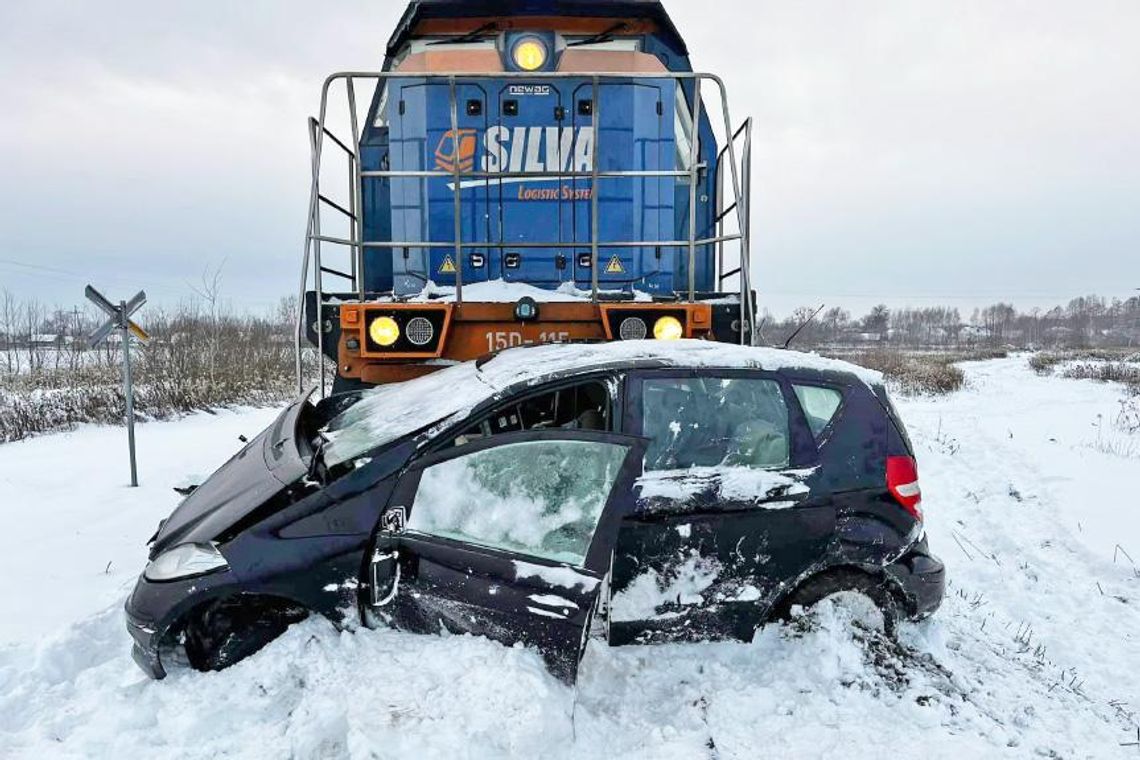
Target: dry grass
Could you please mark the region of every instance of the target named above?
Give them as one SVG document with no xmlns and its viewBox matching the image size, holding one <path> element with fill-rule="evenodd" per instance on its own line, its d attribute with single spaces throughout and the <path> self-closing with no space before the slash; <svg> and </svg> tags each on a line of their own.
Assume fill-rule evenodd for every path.
<svg viewBox="0 0 1140 760">
<path fill-rule="evenodd" d="M 1031 367 L 1039 374 L 1051 374 L 1059 364 L 1071 362 L 1116 362 L 1130 364 L 1140 364 L 1140 352 L 1127 348 L 1118 349 L 1077 349 L 1057 351 L 1041 351 L 1034 354 L 1029 361 Z"/>
<path fill-rule="evenodd" d="M 295 395 L 293 346 L 288 337 L 291 326 L 249 317 L 211 317 L 183 313 L 170 318 L 156 317 L 148 321 L 156 340 L 132 351 L 135 387 L 135 409 L 139 419 L 161 419 L 196 411 L 243 405 L 274 405 Z M 39 433 L 68 429 L 82 423 L 122 424 L 125 406 L 119 351 L 84 352 L 80 361 L 42 362 L 40 368 L 16 374 L 0 374 L 0 442 L 14 441 Z"/>
<path fill-rule="evenodd" d="M 961 389 L 965 382 L 964 372 L 956 366 L 955 362 L 1002 357 L 1006 352 L 996 352 L 996 356 L 989 353 L 948 353 L 911 352 L 889 349 L 870 350 L 845 353 L 837 357 L 883 373 L 893 391 L 906 395 L 944 395 Z"/>
<path fill-rule="evenodd" d="M 935 354 L 940 360 L 953 363 L 999 359 L 1003 359 L 1009 357 L 1009 350 L 1000 348 L 975 348 L 951 351 Z"/>
<path fill-rule="evenodd" d="M 1125 399 L 1121 399 L 1120 408 L 1115 424 L 1118 429 L 1130 435 L 1140 434 L 1140 394 Z"/>
<path fill-rule="evenodd" d="M 1132 349 L 1082 349 L 1078 350 L 1038 352 L 1030 358 L 1029 364 L 1038 374 L 1045 375 L 1053 374 L 1061 366 L 1060 376 L 1071 379 L 1087 379 L 1121 383 L 1135 393 L 1140 393 L 1140 353 Z"/>
<path fill-rule="evenodd" d="M 1140 364 L 1121 362 L 1085 362 L 1068 367 L 1061 373 L 1062 377 L 1073 379 L 1088 379 L 1106 382 L 1117 382 L 1125 385 L 1134 392 L 1140 392 Z"/>
</svg>

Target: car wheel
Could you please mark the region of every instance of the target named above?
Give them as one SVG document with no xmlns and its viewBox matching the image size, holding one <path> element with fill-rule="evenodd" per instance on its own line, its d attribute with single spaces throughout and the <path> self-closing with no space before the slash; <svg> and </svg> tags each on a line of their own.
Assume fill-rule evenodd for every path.
<svg viewBox="0 0 1140 760">
<path fill-rule="evenodd" d="M 200 671 L 218 671 L 249 657 L 277 638 L 291 625 L 305 618 L 308 612 L 300 608 L 275 601 L 245 600 L 227 600 L 210 606 L 198 614 L 192 616 L 185 629 L 184 644 L 187 658 L 191 666 Z"/>
<path fill-rule="evenodd" d="M 859 571 L 836 571 L 811 578 L 794 591 L 779 607 L 777 618 L 787 621 L 793 618 L 796 607 L 808 612 L 828 599 L 844 606 L 850 612 L 852 624 L 871 630 L 878 630 L 890 637 L 894 636 L 902 616 L 902 609 L 897 595 L 884 580 Z"/>
</svg>

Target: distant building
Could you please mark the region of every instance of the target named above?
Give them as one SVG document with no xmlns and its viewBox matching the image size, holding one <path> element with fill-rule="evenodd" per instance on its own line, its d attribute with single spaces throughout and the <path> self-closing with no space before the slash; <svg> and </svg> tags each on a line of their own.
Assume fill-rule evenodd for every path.
<svg viewBox="0 0 1140 760">
<path fill-rule="evenodd" d="M 847 330 L 841 334 L 840 341 L 846 343 L 877 343 L 884 341 L 884 335 L 877 332 L 864 332 L 857 330 Z"/>
<path fill-rule="evenodd" d="M 959 336 L 959 341 L 971 345 L 991 342 L 994 337 L 992 330 L 985 326 L 979 325 L 968 324 L 962 326 Z"/>
<path fill-rule="evenodd" d="M 63 343 L 63 336 L 52 333 L 44 333 L 42 334 L 32 334 L 29 338 L 28 343 L 29 347 L 60 347 Z"/>
</svg>

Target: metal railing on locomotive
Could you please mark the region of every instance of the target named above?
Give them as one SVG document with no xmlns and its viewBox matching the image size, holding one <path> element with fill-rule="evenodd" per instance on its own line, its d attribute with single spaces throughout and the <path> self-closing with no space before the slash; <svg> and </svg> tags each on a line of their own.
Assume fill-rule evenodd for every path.
<svg viewBox="0 0 1140 760">
<path fill-rule="evenodd" d="M 689 239 L 664 241 L 599 241 L 598 191 L 590 193 L 591 213 L 591 302 L 597 303 L 599 248 L 686 248 L 688 252 L 688 276 L 687 303 L 696 301 L 695 267 L 697 246 L 718 246 L 718 288 L 731 276 L 740 276 L 741 344 L 752 342 L 754 333 L 749 251 L 749 205 L 751 145 L 751 118 L 733 131 L 724 82 L 713 74 L 691 72 L 644 73 L 558 72 L 433 73 L 419 72 L 337 72 L 323 82 L 318 118 L 310 118 L 312 181 L 299 295 L 299 314 L 296 329 L 296 370 L 299 390 L 304 388 L 302 353 L 305 338 L 304 305 L 311 262 L 318 317 L 323 320 L 324 274 L 350 281 L 351 291 L 364 301 L 363 253 L 366 248 L 451 248 L 456 260 L 456 304 L 463 303 L 463 249 L 468 248 L 561 248 L 567 241 L 536 242 L 463 242 L 462 237 L 462 194 L 457 191 L 461 179 L 486 179 L 489 183 L 504 179 L 589 179 L 594 189 L 600 180 L 627 178 L 689 178 Z M 453 170 L 361 170 L 359 156 L 360 134 L 356 86 L 357 79 L 377 84 L 394 79 L 440 80 L 448 82 L 451 134 L 459 134 L 457 84 L 500 79 L 539 80 L 562 79 L 589 79 L 592 83 L 592 110 L 593 146 L 590 171 L 463 172 L 457 160 Z M 627 82 L 634 79 L 692 80 L 690 117 L 692 126 L 687 169 L 643 171 L 600 171 L 599 88 L 603 81 Z M 452 178 L 455 183 L 454 204 L 455 231 L 453 241 L 362 241 L 361 179 L 372 178 Z M 699 129 L 702 105 L 701 83 L 712 82 L 719 93 L 724 132 L 727 137 L 718 157 L 728 155 L 734 203 L 723 208 L 723 193 L 718 193 L 718 208 L 713 227 L 718 232 L 712 237 L 696 237 L 697 187 L 700 173 L 708 167 L 699 161 Z M 347 207 L 326 196 L 320 188 L 321 162 L 326 138 L 346 154 L 349 168 L 349 194 Z M 352 135 L 348 144 L 327 129 L 330 86 L 344 80 Z M 321 234 L 321 209 L 326 206 L 349 220 L 349 239 Z M 349 272 L 326 267 L 322 262 L 322 244 L 338 245 L 349 252 Z M 323 324 L 315 325 L 321 396 L 325 395 Z M 724 271 L 724 244 L 735 241 L 739 247 L 739 266 L 734 270 Z M 729 214 L 735 214 L 738 232 L 724 233 L 724 221 Z M 744 146 L 739 162 L 735 143 L 743 134 Z M 723 183 L 723 161 L 718 161 L 718 187 Z"/>
</svg>

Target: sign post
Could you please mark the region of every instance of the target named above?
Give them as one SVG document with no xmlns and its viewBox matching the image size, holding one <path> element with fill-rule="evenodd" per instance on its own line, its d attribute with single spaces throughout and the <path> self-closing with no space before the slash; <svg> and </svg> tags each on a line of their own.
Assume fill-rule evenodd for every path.
<svg viewBox="0 0 1140 760">
<path fill-rule="evenodd" d="M 142 290 L 129 301 L 121 301 L 117 307 L 89 284 L 84 292 L 87 298 L 108 315 L 108 320 L 88 337 L 88 347 L 93 348 L 105 342 L 112 332 L 118 330 L 121 334 L 123 358 L 123 375 L 126 422 L 128 433 L 131 487 L 138 487 L 134 422 L 134 404 L 130 349 L 131 335 L 146 343 L 150 336 L 129 318 L 147 302 L 145 294 Z"/>
</svg>

